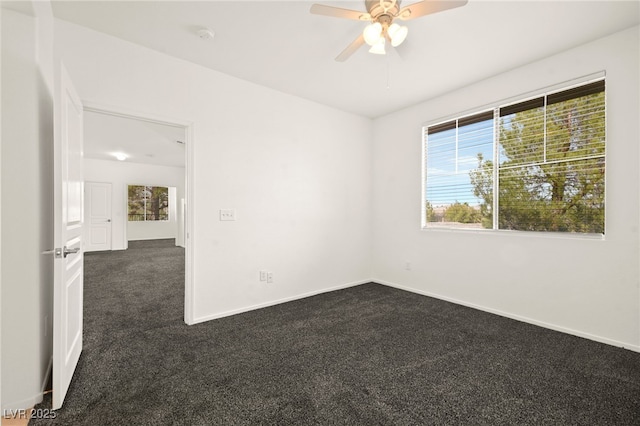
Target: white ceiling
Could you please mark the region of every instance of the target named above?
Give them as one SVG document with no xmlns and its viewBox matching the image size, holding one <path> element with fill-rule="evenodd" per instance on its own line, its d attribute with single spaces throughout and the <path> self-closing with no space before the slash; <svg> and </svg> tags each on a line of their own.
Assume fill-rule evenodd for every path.
<svg viewBox="0 0 640 426">
<path fill-rule="evenodd" d="M 89 111 L 84 112 L 84 157 L 96 159 L 117 161 L 114 154 L 119 153 L 125 154 L 127 162 L 151 164 L 166 166 L 185 167 L 185 145 L 176 142 L 185 140 L 185 129 L 153 122 L 145 121 Z"/>
<path fill-rule="evenodd" d="M 364 1 L 190 1 L 53 1 L 53 8 L 55 16 L 258 84 L 368 117 L 375 117 L 392 112 L 519 66 L 635 25 L 640 22 L 639 1 L 516 1 L 470 0 L 466 6 L 405 22 L 410 31 L 407 40 L 394 52 L 385 56 L 372 55 L 363 47 L 344 64 L 333 60 L 362 30 L 366 23 L 309 14 L 309 7 L 315 2 L 364 11 Z M 212 41 L 201 40 L 195 33 L 203 26 L 216 32 Z M 404 0 L 405 6 L 416 1 Z"/>
</svg>

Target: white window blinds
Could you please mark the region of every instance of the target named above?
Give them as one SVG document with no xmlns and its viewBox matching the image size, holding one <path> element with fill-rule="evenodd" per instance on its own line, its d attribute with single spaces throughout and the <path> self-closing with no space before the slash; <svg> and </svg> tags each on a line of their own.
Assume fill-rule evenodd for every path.
<svg viewBox="0 0 640 426">
<path fill-rule="evenodd" d="M 486 112 L 425 128 L 425 227 L 436 226 L 534 231 L 587 233 L 604 234 L 605 127 L 605 81 L 601 80 L 496 108 Z"/>
<path fill-rule="evenodd" d="M 481 161 L 492 161 L 493 157 L 494 112 L 490 110 L 426 128 L 425 140 L 426 166 L 426 220 L 429 226 L 438 226 L 481 227 L 481 199 L 476 196 L 471 174 Z"/>
</svg>

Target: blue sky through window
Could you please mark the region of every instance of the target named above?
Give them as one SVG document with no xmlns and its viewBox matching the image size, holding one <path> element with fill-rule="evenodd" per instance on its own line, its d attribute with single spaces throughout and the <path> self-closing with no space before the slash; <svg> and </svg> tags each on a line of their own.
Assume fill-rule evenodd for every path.
<svg viewBox="0 0 640 426">
<path fill-rule="evenodd" d="M 493 160 L 493 119 L 487 120 L 428 135 L 426 149 L 426 199 L 434 207 L 451 205 L 456 202 L 465 203 L 474 206 L 481 204 L 482 200 L 474 196 L 469 172 L 478 168 L 478 157 L 480 153 L 485 160 Z"/>
</svg>

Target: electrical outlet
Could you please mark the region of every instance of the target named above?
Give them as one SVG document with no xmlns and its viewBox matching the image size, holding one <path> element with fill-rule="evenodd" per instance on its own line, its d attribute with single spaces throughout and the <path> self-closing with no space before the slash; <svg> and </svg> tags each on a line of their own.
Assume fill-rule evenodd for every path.
<svg viewBox="0 0 640 426">
<path fill-rule="evenodd" d="M 267 283 L 273 283 L 273 272 L 267 272 Z"/>
<path fill-rule="evenodd" d="M 219 221 L 234 221 L 236 220 L 235 209 L 220 209 L 219 211 L 220 217 Z"/>
<path fill-rule="evenodd" d="M 260 270 L 259 273 L 260 281 L 267 281 L 267 278 L 268 272 L 264 270 Z"/>
<path fill-rule="evenodd" d="M 411 262 L 407 261 L 405 261 L 405 264 L 404 269 L 408 271 L 410 271 L 412 267 L 411 264 Z"/>
</svg>

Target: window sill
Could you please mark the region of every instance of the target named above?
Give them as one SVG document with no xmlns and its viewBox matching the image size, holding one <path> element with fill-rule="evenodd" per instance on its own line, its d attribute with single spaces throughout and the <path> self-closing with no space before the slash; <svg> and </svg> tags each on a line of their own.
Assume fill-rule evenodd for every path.
<svg viewBox="0 0 640 426">
<path fill-rule="evenodd" d="M 509 237 L 524 237 L 526 238 L 539 237 L 551 239 L 572 240 L 582 240 L 605 241 L 605 234 L 584 234 L 564 232 L 521 231 L 507 230 L 482 229 L 476 228 L 459 228 L 442 226 L 434 227 L 429 227 L 423 226 L 421 229 L 422 231 L 438 233 L 451 233 L 474 234 L 497 235 L 501 235 Z"/>
</svg>

